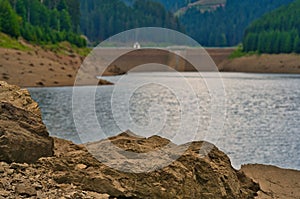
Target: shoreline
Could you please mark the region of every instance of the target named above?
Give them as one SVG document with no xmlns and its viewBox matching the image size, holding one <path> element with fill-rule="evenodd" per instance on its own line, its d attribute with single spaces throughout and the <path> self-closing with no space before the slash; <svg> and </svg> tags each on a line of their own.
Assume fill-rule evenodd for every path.
<svg viewBox="0 0 300 199">
<path fill-rule="evenodd" d="M 11 49 L 0 48 L 0 79 L 9 83 L 23 87 L 66 87 L 73 86 L 77 72 L 85 58 L 75 53 L 63 54 L 55 53 L 49 50 L 45 50 L 37 46 L 29 46 L 33 49 L 28 51 L 23 51 Z M 300 55 L 294 54 L 289 54 L 267 55 L 267 54 L 247 56 L 231 59 L 228 58 L 234 49 L 230 48 L 210 48 L 206 49 L 218 67 L 220 72 L 266 73 L 271 74 L 300 74 Z M 109 76 L 122 74 L 127 71 L 121 71 L 118 67 L 112 66 L 111 71 L 107 70 L 105 76 Z M 103 81 L 103 85 L 109 84 L 111 83 Z M 97 68 L 93 73 L 97 74 Z M 189 67 L 187 71 L 192 71 Z M 141 57 L 137 57 L 138 60 Z"/>
<path fill-rule="evenodd" d="M 237 58 L 231 59 L 226 59 L 218 66 L 220 71 L 227 72 L 236 72 L 259 73 L 282 74 L 280 73 L 289 74 L 300 74 L 300 54 L 260 54 L 262 55 L 257 55 L 245 56 Z"/>
</svg>

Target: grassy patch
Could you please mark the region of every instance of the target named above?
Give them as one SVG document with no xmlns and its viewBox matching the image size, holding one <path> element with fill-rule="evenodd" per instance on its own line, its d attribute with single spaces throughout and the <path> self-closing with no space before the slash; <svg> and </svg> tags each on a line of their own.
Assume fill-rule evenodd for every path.
<svg viewBox="0 0 300 199">
<path fill-rule="evenodd" d="M 31 48 L 21 43 L 20 41 L 5 34 L 0 32 L 0 47 L 3 48 L 14 49 L 23 51 L 27 51 L 31 50 Z"/>
<path fill-rule="evenodd" d="M 46 50 L 49 50 L 56 53 L 60 54 L 69 55 L 75 53 L 80 55 L 81 56 L 86 56 L 90 53 L 91 49 L 87 48 L 80 48 L 76 46 L 71 44 L 68 42 L 60 42 L 62 43 L 54 44 L 46 44 L 42 45 L 42 48 Z"/>
<path fill-rule="evenodd" d="M 244 52 L 243 49 L 242 45 L 239 45 L 235 51 L 233 51 L 229 57 L 229 59 L 233 59 L 245 56 L 258 55 L 260 54 L 257 52 Z"/>
<path fill-rule="evenodd" d="M 67 42 L 60 42 L 62 43 L 54 44 L 36 44 L 32 43 L 33 45 L 37 45 L 42 47 L 43 49 L 52 51 L 56 53 L 68 55 L 73 54 L 73 53 L 78 54 L 81 56 L 86 56 L 90 53 L 91 49 L 87 48 L 80 48 Z M 24 45 L 24 40 L 22 43 L 22 39 L 18 40 L 7 35 L 1 32 L 0 33 L 0 48 L 14 49 L 16 50 L 27 51 L 34 50 L 29 46 L 31 45 Z"/>
</svg>

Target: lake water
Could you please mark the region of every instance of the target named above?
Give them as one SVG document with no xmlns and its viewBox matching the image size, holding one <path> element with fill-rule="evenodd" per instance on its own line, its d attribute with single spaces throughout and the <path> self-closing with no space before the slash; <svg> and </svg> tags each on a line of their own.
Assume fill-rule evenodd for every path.
<svg viewBox="0 0 300 199">
<path fill-rule="evenodd" d="M 197 73 L 183 73 L 184 78 L 173 73 L 151 73 L 145 74 L 126 75 L 118 89 L 114 86 L 98 86 L 95 94 L 96 114 L 103 133 L 108 136 L 116 135 L 125 129 L 133 129 L 138 133 L 145 129 L 144 135 L 150 136 L 151 132 L 157 132 L 156 134 L 172 139 L 175 134 L 179 134 L 183 140 L 187 133 L 197 128 L 197 134 L 192 138 L 212 141 L 220 149 L 228 154 L 235 168 L 239 168 L 241 164 L 254 163 L 271 164 L 286 168 L 300 169 L 300 75 L 266 74 L 222 73 L 221 75 L 226 95 L 226 105 L 220 107 L 223 112 L 221 116 L 213 112 L 210 93 L 205 82 Z M 71 140 L 77 143 L 81 143 L 83 137 L 78 135 L 73 119 L 72 108 L 72 87 L 61 87 L 59 88 L 29 88 L 31 95 L 40 105 L 44 121 L 51 135 Z M 212 117 L 219 117 L 224 123 L 223 127 L 217 126 L 221 131 L 217 134 L 211 133 L 209 126 L 213 126 Z M 82 107 L 88 111 L 89 103 L 83 94 L 81 101 Z M 91 134 L 85 141 L 95 141 L 104 137 Z M 195 93 L 183 88 L 184 81 L 191 85 Z M 116 82 L 122 77 L 111 77 L 107 79 Z M 93 87 L 82 87 L 81 90 L 89 90 Z M 216 77 L 208 77 L 212 80 L 221 80 Z M 174 142 L 180 142 L 177 137 Z M 136 87 L 139 82 L 141 86 Z M 147 82 L 149 84 L 141 84 Z"/>
</svg>

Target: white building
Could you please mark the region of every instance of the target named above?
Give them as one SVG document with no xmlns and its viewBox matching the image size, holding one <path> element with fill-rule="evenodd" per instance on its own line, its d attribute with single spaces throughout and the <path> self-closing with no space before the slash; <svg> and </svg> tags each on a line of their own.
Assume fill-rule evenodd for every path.
<svg viewBox="0 0 300 199">
<path fill-rule="evenodd" d="M 141 47 L 141 45 L 137 42 L 135 42 L 133 46 L 134 49 L 140 49 Z"/>
</svg>

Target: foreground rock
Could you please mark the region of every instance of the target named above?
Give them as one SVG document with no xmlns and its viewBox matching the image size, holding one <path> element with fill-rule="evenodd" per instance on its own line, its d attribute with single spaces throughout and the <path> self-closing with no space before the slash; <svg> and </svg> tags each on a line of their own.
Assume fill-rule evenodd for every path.
<svg viewBox="0 0 300 199">
<path fill-rule="evenodd" d="M 165 139 L 158 136 L 154 136 L 147 138 L 140 137 L 128 132 L 97 142 L 84 145 L 77 145 L 65 140 L 49 137 L 46 129 L 41 120 L 41 115 L 37 105 L 30 97 L 26 90 L 21 90 L 17 87 L 8 85 L 4 82 L 0 82 L 1 86 L 0 95 L 0 109 L 1 113 L 0 120 L 0 161 L 0 198 L 205 198 L 230 198 L 235 199 L 254 198 L 259 190 L 259 186 L 241 172 L 232 168 L 229 158 L 214 146 L 204 142 L 194 142 L 178 146 Z M 173 157 L 182 147 L 186 147 L 184 152 L 177 160 L 162 168 L 155 169 L 148 172 L 140 173 L 124 172 L 146 153 L 157 150 L 163 147 L 167 147 L 167 153 L 159 157 L 153 157 L 160 161 L 167 157 Z M 117 165 L 119 160 L 124 159 L 124 150 L 136 153 L 143 155 L 127 157 L 128 161 L 124 166 L 124 171 L 120 171 L 107 166 L 99 161 L 87 151 L 86 146 L 97 156 L 99 151 L 106 156 L 107 160 L 113 159 Z M 123 150 L 112 151 L 106 147 L 108 143 L 112 143 Z M 203 145 L 212 147 L 207 153 L 200 150 Z"/>
<path fill-rule="evenodd" d="M 49 136 L 46 128 L 42 121 L 40 112 L 37 103 L 32 100 L 27 90 L 21 89 L 16 86 L 11 86 L 4 82 L 0 81 L 0 160 L 8 162 L 25 162 L 30 163 L 34 162 L 41 157 L 53 155 L 53 139 Z"/>
<path fill-rule="evenodd" d="M 253 182 L 242 173 L 235 170 L 230 166 L 230 162 L 227 156 L 215 147 L 205 158 L 201 158 L 198 153 L 200 145 L 204 142 L 196 142 L 192 143 L 186 153 L 176 161 L 170 165 L 162 169 L 147 173 L 140 173 L 140 174 L 121 172 L 111 168 L 99 162 L 88 152 L 84 146 L 77 145 L 65 140 L 54 138 L 55 148 L 53 157 L 40 158 L 35 164 L 11 164 L 1 163 L 2 170 L 0 184 L 0 196 L 14 198 L 21 195 L 26 197 L 35 196 L 39 198 L 55 198 L 63 196 L 66 198 L 106 198 L 110 197 L 121 198 L 254 198 L 259 188 L 257 184 Z M 118 146 L 125 146 L 124 143 L 128 143 L 128 149 L 136 148 L 144 146 L 150 146 L 154 147 L 153 140 L 164 143 L 166 140 L 157 136 L 147 138 L 139 138 L 133 137 L 126 133 L 124 133 L 110 139 Z M 96 144 L 100 147 L 106 140 Z"/>
</svg>

